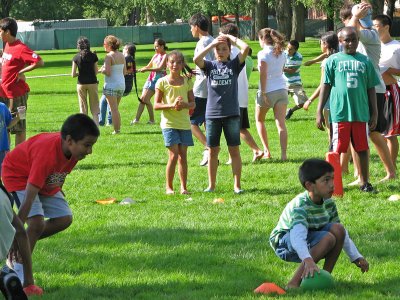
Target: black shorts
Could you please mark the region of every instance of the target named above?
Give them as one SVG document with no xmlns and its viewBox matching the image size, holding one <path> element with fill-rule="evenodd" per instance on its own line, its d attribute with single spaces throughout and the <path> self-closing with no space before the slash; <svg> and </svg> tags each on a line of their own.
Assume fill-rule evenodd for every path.
<svg viewBox="0 0 400 300">
<path fill-rule="evenodd" d="M 377 102 L 378 116 L 377 120 L 377 124 L 374 130 L 372 130 L 373 132 L 386 133 L 388 128 L 388 101 L 386 101 L 384 93 L 378 93 L 376 94 Z"/>
<path fill-rule="evenodd" d="M 196 106 L 194 110 L 192 115 L 190 117 L 191 124 L 194 125 L 201 126 L 204 122 L 205 124 L 205 117 L 207 101 L 207 98 L 205 98 L 195 97 L 195 104 Z"/>
<path fill-rule="evenodd" d="M 250 125 L 248 115 L 248 109 L 246 108 L 240 107 L 240 129 L 249 129 L 250 127 Z"/>
</svg>

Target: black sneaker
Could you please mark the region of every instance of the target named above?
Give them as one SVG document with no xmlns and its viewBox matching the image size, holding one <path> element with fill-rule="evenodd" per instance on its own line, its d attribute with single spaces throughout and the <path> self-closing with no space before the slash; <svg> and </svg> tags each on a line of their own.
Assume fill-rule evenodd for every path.
<svg viewBox="0 0 400 300">
<path fill-rule="evenodd" d="M 373 193 L 375 192 L 375 190 L 372 185 L 368 182 L 366 183 L 360 187 L 360 189 L 362 192 L 366 192 Z"/>
<path fill-rule="evenodd" d="M 5 266 L 1 269 L 0 276 L 0 289 L 4 296 L 6 300 L 28 300 L 28 299 L 24 291 L 21 283 L 16 273 L 11 269 L 7 266 Z"/>
<path fill-rule="evenodd" d="M 293 114 L 293 111 L 290 109 L 288 109 L 286 113 L 285 120 L 289 120 Z"/>
</svg>

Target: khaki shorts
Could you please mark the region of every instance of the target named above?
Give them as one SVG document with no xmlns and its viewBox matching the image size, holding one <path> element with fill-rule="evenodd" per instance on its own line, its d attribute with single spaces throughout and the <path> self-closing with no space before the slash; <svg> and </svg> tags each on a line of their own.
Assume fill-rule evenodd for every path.
<svg viewBox="0 0 400 300">
<path fill-rule="evenodd" d="M 27 110 L 28 106 L 27 105 L 28 96 L 28 93 L 25 94 L 19 97 L 14 98 L 13 101 L 13 107 L 11 111 L 12 115 L 15 116 L 17 112 L 17 107 L 21 106 L 25 106 Z M 10 133 L 14 134 L 27 131 L 26 130 L 26 119 L 22 120 L 20 120 L 17 124 L 10 129 Z M 0 97 L 0 101 L 6 105 L 8 108 L 9 106 L 9 99 Z"/>
<path fill-rule="evenodd" d="M 293 98 L 297 106 L 305 103 L 308 99 L 308 98 L 304 90 L 302 85 L 290 85 L 288 88 L 288 92 Z"/>
</svg>

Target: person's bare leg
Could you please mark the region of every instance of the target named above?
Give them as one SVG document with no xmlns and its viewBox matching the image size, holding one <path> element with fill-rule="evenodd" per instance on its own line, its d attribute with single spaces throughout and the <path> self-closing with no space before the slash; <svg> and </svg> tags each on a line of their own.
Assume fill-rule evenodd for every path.
<svg viewBox="0 0 400 300">
<path fill-rule="evenodd" d="M 171 194 L 174 192 L 173 187 L 173 182 L 176 166 L 178 160 L 179 152 L 178 145 L 176 144 L 166 148 L 168 148 L 168 150 L 169 158 L 167 163 L 166 170 L 166 192 L 167 194 Z"/>
<path fill-rule="evenodd" d="M 207 146 L 206 141 L 206 137 L 202 131 L 199 126 L 193 124 L 192 123 L 191 128 L 192 133 L 201 144 L 206 147 Z"/>
<path fill-rule="evenodd" d="M 188 173 L 187 154 L 187 150 L 188 146 L 179 145 L 178 149 L 179 149 L 178 167 L 178 171 L 179 173 L 181 186 L 180 191 L 181 194 L 186 194 L 188 193 L 187 188 L 187 177 Z"/>
<path fill-rule="evenodd" d="M 310 254 L 313 259 L 315 263 L 317 263 L 327 255 L 335 246 L 336 240 L 334 235 L 330 233 L 328 233 L 328 234 L 324 236 L 318 244 L 311 248 L 310 253 Z M 287 287 L 288 289 L 293 288 L 298 288 L 300 285 L 302 279 L 302 275 L 304 271 L 304 264 L 300 263 L 299 267 L 298 267 L 290 281 L 288 282 Z"/>
<path fill-rule="evenodd" d="M 397 159 L 399 151 L 399 146 L 398 137 L 396 136 L 392 136 L 387 138 L 387 143 L 391 157 L 395 169 L 397 169 Z"/>
<path fill-rule="evenodd" d="M 374 145 L 381 160 L 384 166 L 386 172 L 386 176 L 380 181 L 390 180 L 388 179 L 393 179 L 396 177 L 396 173 L 395 169 L 389 149 L 385 139 L 381 134 L 381 133 L 374 131 L 375 132 L 371 132 L 369 136 Z"/>
<path fill-rule="evenodd" d="M 27 228 L 27 233 L 31 250 L 33 252 L 36 244 L 39 239 L 42 239 L 53 235 L 68 228 L 72 223 L 72 216 L 65 216 L 57 218 L 49 219 L 45 221 L 44 220 L 43 216 L 34 216 L 27 220 L 28 227 Z"/>
<path fill-rule="evenodd" d="M 266 113 L 267 113 L 269 109 L 256 106 L 256 111 L 255 115 L 256 119 L 256 125 L 257 131 L 262 143 L 264 151 L 267 156 L 271 156 L 268 144 L 268 140 L 267 131 L 265 125 L 265 121 Z"/>
<path fill-rule="evenodd" d="M 234 191 L 238 193 L 241 189 L 241 177 L 242 163 L 241 159 L 239 146 L 228 146 L 228 150 L 232 161 L 231 166 L 234 179 Z"/>
<path fill-rule="evenodd" d="M 26 139 L 26 131 L 20 131 L 22 132 L 17 132 L 15 135 L 15 146 L 16 146 L 21 143 L 25 141 Z"/>
<path fill-rule="evenodd" d="M 358 165 L 359 165 L 359 174 L 360 184 L 361 186 L 368 182 L 369 180 L 369 152 L 367 149 L 366 151 L 356 152 L 354 163 Z"/>
<path fill-rule="evenodd" d="M 120 131 L 121 122 L 120 115 L 118 107 L 118 98 L 114 96 L 108 96 L 107 94 L 106 98 L 108 103 L 109 104 L 112 116 L 112 124 L 114 128 L 114 132 L 117 133 L 121 132 Z"/>
<path fill-rule="evenodd" d="M 250 147 L 253 152 L 253 162 L 259 159 L 263 156 L 263 151 L 259 148 L 254 139 L 249 131 L 249 130 L 244 128 L 240 130 L 240 135 L 241 139 L 245 141 L 248 146 Z"/>
<path fill-rule="evenodd" d="M 286 104 L 276 104 L 273 109 L 275 118 L 276 127 L 277 127 L 280 140 L 281 152 L 281 160 L 283 161 L 287 160 L 287 146 L 288 136 L 286 127 L 285 122 L 285 117 L 287 106 Z"/>
<path fill-rule="evenodd" d="M 220 150 L 219 146 L 215 147 L 209 147 L 209 151 L 208 170 L 209 184 L 208 189 L 211 190 L 215 190 L 216 182 L 216 178 L 218 166 L 218 155 Z"/>
<path fill-rule="evenodd" d="M 349 172 L 349 164 L 351 155 L 351 151 L 349 146 L 346 153 L 340 153 L 340 166 L 342 169 L 342 174 L 348 174 Z"/>
</svg>

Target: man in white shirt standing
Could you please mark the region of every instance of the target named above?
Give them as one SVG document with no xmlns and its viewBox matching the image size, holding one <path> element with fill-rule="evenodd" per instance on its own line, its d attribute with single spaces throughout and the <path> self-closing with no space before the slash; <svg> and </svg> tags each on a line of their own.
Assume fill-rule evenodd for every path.
<svg viewBox="0 0 400 300">
<path fill-rule="evenodd" d="M 201 131 L 200 126 L 204 124 L 205 127 L 205 115 L 207 100 L 207 79 L 203 71 L 196 66 L 196 79 L 193 87 L 193 91 L 195 98 L 196 107 L 190 117 L 192 134 L 202 143 L 205 148 L 202 161 L 200 163 L 201 166 L 207 166 L 209 153 L 206 142 L 206 138 L 203 132 Z M 197 13 L 190 18 L 189 23 L 193 37 L 199 38 L 194 53 L 195 56 L 210 44 L 214 39 L 208 32 L 210 24 L 206 16 L 200 13 Z M 213 51 L 211 51 L 206 55 L 205 59 L 211 61 L 215 59 Z"/>
<path fill-rule="evenodd" d="M 387 133 L 385 135 L 394 166 L 396 166 L 396 162 L 399 150 L 399 145 L 397 137 L 400 133 L 400 90 L 397 81 L 400 77 L 400 42 L 392 39 L 390 32 L 392 24 L 392 21 L 388 15 L 378 15 L 373 18 L 374 29 L 378 32 L 381 43 L 381 55 L 379 63 L 381 74 L 386 86 L 386 96 L 388 100 L 388 119 L 389 125 Z"/>
</svg>

